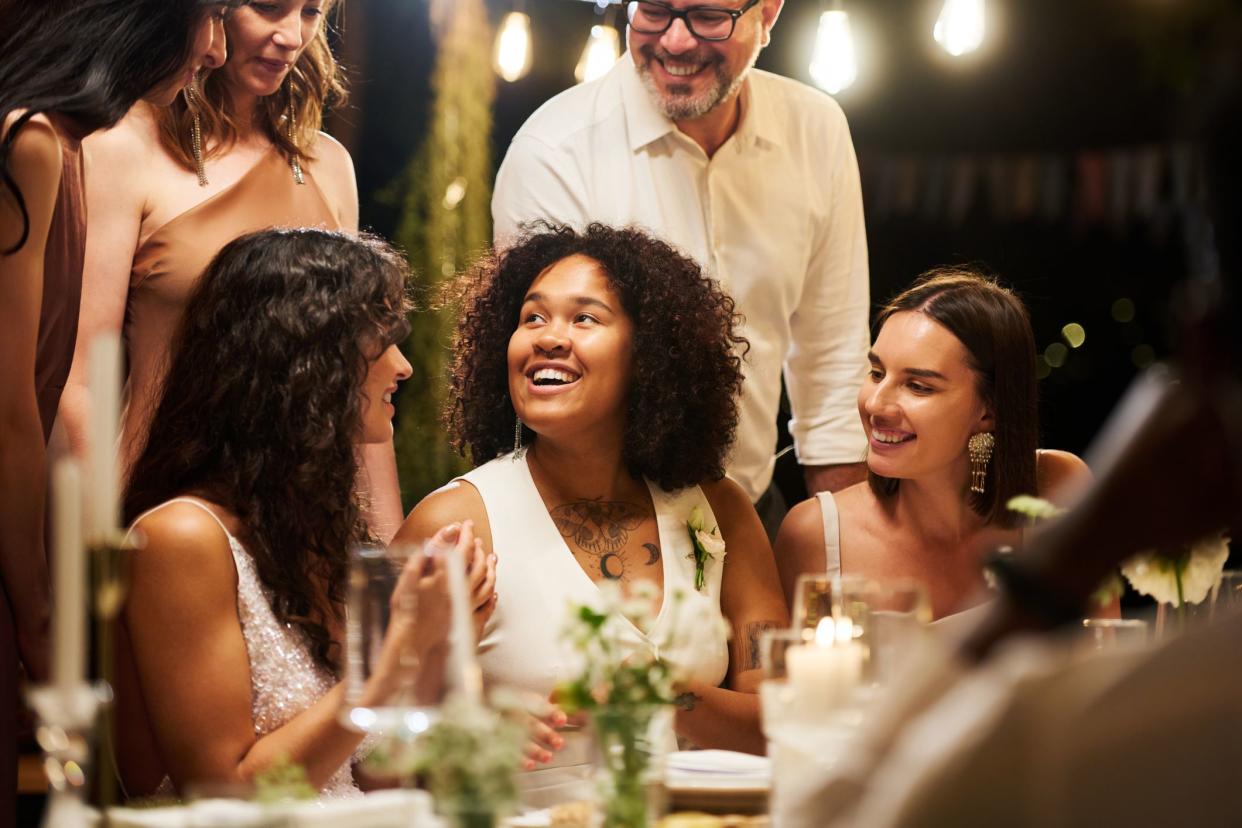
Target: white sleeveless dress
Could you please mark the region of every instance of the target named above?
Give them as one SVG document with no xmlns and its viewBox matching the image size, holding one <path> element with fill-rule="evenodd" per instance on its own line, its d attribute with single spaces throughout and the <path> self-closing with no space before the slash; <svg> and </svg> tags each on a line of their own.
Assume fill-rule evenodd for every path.
<svg viewBox="0 0 1242 828">
<path fill-rule="evenodd" d="M 298 628 L 278 621 L 272 611 L 270 591 L 261 583 L 251 557 L 210 508 L 196 498 L 180 497 L 168 501 L 139 516 L 134 522 L 135 527 L 148 515 L 173 503 L 187 503 L 199 507 L 213 518 L 227 537 L 237 573 L 237 612 L 247 651 L 250 667 L 252 715 L 256 737 L 261 737 L 276 730 L 315 703 L 338 682 L 331 673 L 315 662 L 304 635 Z M 360 796 L 361 792 L 353 779 L 351 762 L 345 762 L 329 779 L 320 792 L 324 797 L 343 797 Z M 156 794 L 176 794 L 171 782 L 165 777 Z M 363 749 L 361 745 L 351 761 L 360 761 Z"/>
<path fill-rule="evenodd" d="M 496 588 L 498 602 L 479 643 L 479 660 L 487 683 L 515 688 L 547 697 L 557 685 L 574 677 L 581 662 L 562 637 L 571 603 L 599 606 L 600 590 L 574 558 L 541 499 L 524 456 L 504 455 L 459 478 L 473 485 L 483 499 L 491 529 L 493 548 L 498 557 Z M 647 481 L 657 519 L 664 579 L 664 603 L 649 632 L 629 624 L 623 645 L 635 651 L 649 649 L 675 666 L 688 679 L 715 686 L 723 683 L 730 659 L 719 606 L 723 561 L 707 561 L 704 591 L 694 589 L 695 565 L 686 522 L 694 506 L 702 510 L 708 527 L 717 523 L 704 494 L 697 485 L 669 493 Z M 522 775 L 523 802 L 534 808 L 592 796 L 590 741 L 583 734 L 567 732 L 565 747 L 557 753 L 553 764 Z M 716 623 L 679 623 L 679 619 L 706 618 Z M 675 750 L 675 739 L 670 730 L 666 746 Z M 679 604 L 671 598 L 678 591 L 683 596 Z"/>
<path fill-rule="evenodd" d="M 826 573 L 835 581 L 839 581 L 842 575 L 840 523 L 839 511 L 831 492 L 818 492 L 816 497 L 820 507 L 824 532 Z M 958 632 L 979 618 L 989 608 L 990 600 L 931 621 L 932 627 L 940 631 Z"/>
</svg>

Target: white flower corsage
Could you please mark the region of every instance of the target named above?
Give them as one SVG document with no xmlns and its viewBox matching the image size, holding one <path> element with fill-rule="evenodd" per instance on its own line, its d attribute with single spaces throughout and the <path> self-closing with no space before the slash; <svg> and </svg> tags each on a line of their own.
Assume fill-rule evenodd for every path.
<svg viewBox="0 0 1242 828">
<path fill-rule="evenodd" d="M 695 562 L 695 587 L 697 591 L 703 591 L 705 584 L 705 567 L 707 560 L 723 561 L 726 554 L 725 543 L 716 526 L 707 531 L 703 511 L 696 505 L 691 511 L 686 523 L 693 549 L 691 556 Z"/>
</svg>

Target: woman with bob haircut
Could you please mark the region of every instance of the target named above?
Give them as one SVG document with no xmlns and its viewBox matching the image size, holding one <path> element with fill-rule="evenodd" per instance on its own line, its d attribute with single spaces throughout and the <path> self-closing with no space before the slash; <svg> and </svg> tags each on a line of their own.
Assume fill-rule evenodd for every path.
<svg viewBox="0 0 1242 828">
<path fill-rule="evenodd" d="M 1034 340 L 1025 306 L 1013 292 L 968 268 L 944 268 L 927 273 L 885 306 L 878 316 L 869 374 L 859 392 L 859 411 L 868 440 L 869 479 L 834 495 L 825 492 L 796 506 L 782 524 L 775 547 L 785 595 L 792 600 L 797 577 L 804 573 L 852 574 L 880 580 L 909 576 L 926 585 L 936 618 L 960 611 L 969 597 L 983 587 L 982 540 L 1018 547 L 1022 517 L 1006 508 L 1010 498 L 1022 494 L 1056 498 L 1059 489 L 1088 475 L 1084 462 L 1066 451 L 1037 450 L 1038 422 Z"/>
<path fill-rule="evenodd" d="M 686 676 L 674 726 L 678 734 L 701 746 L 763 752 L 757 701 L 759 633 L 785 623 L 786 610 L 766 536 L 752 505 L 738 485 L 724 477 L 724 461 L 734 436 L 742 374 L 734 303 L 694 262 L 641 231 L 592 225 L 582 231 L 545 225 L 463 275 L 446 420 L 455 445 L 479 466 L 423 500 L 408 517 L 397 539 L 421 541 L 444 522 L 471 519 L 486 549 L 498 555 L 495 611 L 478 645 L 485 679 L 547 696 L 573 669 L 559 642 L 568 602 L 599 604 L 601 582 L 616 581 L 624 591 L 644 582 L 661 588 L 665 603 L 650 630 L 631 625 L 626 648 L 654 648 Z M 526 802 L 537 805 L 589 795 L 590 755 L 580 734 L 553 731 L 565 718 L 556 710 L 537 729 L 526 767 L 550 764 L 525 777 Z M 688 526 L 694 512 L 725 549 L 696 567 Z M 733 629 L 730 648 L 722 615 Z"/>
<path fill-rule="evenodd" d="M 139 107 L 115 129 L 92 140 L 88 149 L 102 162 L 88 183 L 88 200 L 94 221 L 87 253 L 79 350 L 100 331 L 124 330 L 129 371 L 121 451 L 127 475 L 144 440 L 172 337 L 188 297 L 204 268 L 224 245 L 238 236 L 268 227 L 317 227 L 354 232 L 358 225 L 358 197 L 349 152 L 320 130 L 326 106 L 344 101 L 344 88 L 329 45 L 327 20 L 338 5 L 331 0 L 272 0 L 246 3 L 228 16 L 229 57 L 223 66 L 194 81 L 170 107 Z M 370 495 L 369 520 L 383 539 L 390 537 L 402 518 L 392 445 L 367 445 L 359 487 Z M 64 398 L 65 417 L 75 449 L 84 448 L 90 407 L 83 365 L 74 370 Z"/>
<path fill-rule="evenodd" d="M 87 134 L 114 126 L 139 99 L 167 104 L 200 66 L 215 67 L 224 61 L 222 19 L 227 3 L 215 0 L 0 0 L 0 355 L 0 444 L 4 451 L 0 469 L 0 733 L 16 734 L 18 657 L 32 679 L 47 678 L 46 630 L 49 600 L 43 538 L 46 448 L 70 366 L 78 323 L 86 224 L 82 179 L 87 165 L 80 143 Z M 14 813 L 16 739 L 8 737 L 0 752 L 0 813 Z"/>
<path fill-rule="evenodd" d="M 203 782 L 244 782 L 283 757 L 304 767 L 313 785 L 330 796 L 357 792 L 349 767 L 362 737 L 337 723 L 342 701 L 343 622 L 348 552 L 356 544 L 373 541 L 355 485 L 358 445 L 391 440 L 391 395 L 411 371 L 397 344 L 408 334 L 405 262 L 380 240 L 313 229 L 263 231 L 231 242 L 212 263 L 189 301 L 146 445 L 136 462 L 124 503 L 125 519 L 146 536 L 146 546 L 133 555 L 119 648 L 118 763 L 128 795 L 144 795 Z M 425 663 L 442 663 L 449 611 L 442 554 L 407 564 L 396 589 L 418 591 L 416 624 L 389 628 L 389 653 L 412 647 Z M 490 607 L 491 573 L 468 525 L 433 532 L 433 545 L 472 560 L 471 586 L 484 608 Z M 383 656 L 362 703 L 381 704 L 394 677 Z"/>
</svg>

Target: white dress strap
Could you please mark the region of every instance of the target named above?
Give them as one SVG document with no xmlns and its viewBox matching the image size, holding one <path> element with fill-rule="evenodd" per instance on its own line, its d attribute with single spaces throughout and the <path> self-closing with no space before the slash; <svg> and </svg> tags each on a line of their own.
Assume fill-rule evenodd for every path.
<svg viewBox="0 0 1242 828">
<path fill-rule="evenodd" d="M 217 524 L 228 538 L 231 547 L 235 539 L 218 516 L 204 503 L 198 499 L 186 496 L 182 496 L 168 500 L 140 514 L 131 524 L 126 536 L 126 541 L 140 522 L 153 513 L 175 503 L 188 503 L 198 507 L 208 514 Z"/>
<path fill-rule="evenodd" d="M 818 492 L 816 496 L 820 506 L 823 526 L 826 557 L 826 573 L 835 580 L 841 576 L 840 534 L 839 512 L 832 492 Z"/>
</svg>

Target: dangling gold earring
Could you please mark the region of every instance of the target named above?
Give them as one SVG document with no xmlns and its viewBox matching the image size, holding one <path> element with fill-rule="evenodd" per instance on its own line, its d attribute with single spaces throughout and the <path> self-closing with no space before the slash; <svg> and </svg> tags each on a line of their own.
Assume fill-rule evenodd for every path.
<svg viewBox="0 0 1242 828">
<path fill-rule="evenodd" d="M 971 491 L 980 494 L 985 493 L 985 482 L 988 464 L 991 458 L 995 444 L 995 438 L 992 432 L 981 432 L 973 435 L 968 442 L 968 452 L 971 464 Z"/>
<path fill-rule="evenodd" d="M 205 187 L 209 185 L 204 166 L 202 147 L 201 124 L 198 108 L 199 97 L 196 87 L 199 79 L 196 73 L 183 90 L 188 110 L 191 116 L 191 148 L 199 187 Z"/>
<path fill-rule="evenodd" d="M 296 111 L 294 100 L 292 79 L 291 75 L 287 82 L 288 94 L 288 110 L 286 118 L 287 134 L 290 142 L 296 148 Z M 296 184 L 305 185 L 304 175 L 296 149 L 290 160 L 290 164 Z"/>
</svg>

